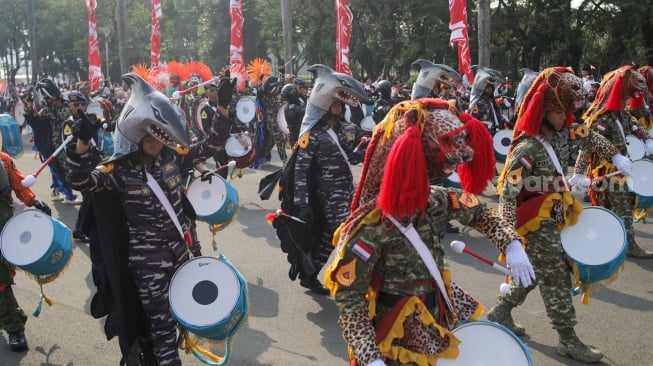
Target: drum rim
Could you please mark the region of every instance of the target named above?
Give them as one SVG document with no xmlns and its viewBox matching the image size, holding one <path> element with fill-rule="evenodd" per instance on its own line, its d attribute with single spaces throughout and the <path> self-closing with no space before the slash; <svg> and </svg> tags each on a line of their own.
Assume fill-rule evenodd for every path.
<svg viewBox="0 0 653 366">
<path fill-rule="evenodd" d="M 12 222 L 16 222 L 24 216 L 35 214 L 39 214 L 39 220 L 47 219 L 52 224 L 37 230 L 42 234 L 50 234 L 51 240 L 54 238 L 55 229 L 54 227 L 53 218 L 35 209 L 26 209 L 9 218 L 0 232 L 0 251 L 5 259 L 14 259 L 6 255 L 5 246 L 1 244 L 11 240 L 5 240 L 5 234 L 9 235 L 7 231 Z M 18 263 L 14 261 L 9 262 L 18 267 L 27 267 L 41 261 L 48 251 L 47 251 L 42 251 L 40 257 L 36 258 L 30 262 Z M 32 245 L 32 249 L 44 249 L 41 245 L 38 248 Z M 49 244 L 45 249 L 49 249 Z"/>
<path fill-rule="evenodd" d="M 240 134 L 233 134 L 229 137 L 225 143 L 225 151 L 228 156 L 235 158 L 242 158 L 247 156 L 254 150 L 253 141 L 247 134 L 242 133 Z M 230 144 L 230 141 L 237 141 L 237 135 L 244 137 L 249 140 L 249 147 L 243 154 L 239 155 L 235 155 L 231 153 L 228 149 L 228 145 Z M 239 142 L 238 145 L 242 146 Z"/>
</svg>

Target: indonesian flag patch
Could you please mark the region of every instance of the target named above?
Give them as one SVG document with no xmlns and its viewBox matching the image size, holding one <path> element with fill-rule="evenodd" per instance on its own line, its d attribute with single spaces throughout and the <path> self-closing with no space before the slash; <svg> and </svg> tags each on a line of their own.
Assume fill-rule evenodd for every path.
<svg viewBox="0 0 653 366">
<path fill-rule="evenodd" d="M 520 161 L 523 167 L 524 167 L 529 171 L 532 169 L 533 165 L 533 160 L 530 158 L 525 156 L 521 158 Z"/>
<path fill-rule="evenodd" d="M 597 129 L 602 132 L 603 132 L 607 129 L 607 125 L 604 123 L 600 123 L 597 125 Z"/>
<path fill-rule="evenodd" d="M 367 262 L 373 254 L 374 252 L 372 248 L 371 248 L 361 240 L 358 240 L 355 244 L 352 249 L 353 253 L 365 262 Z"/>
</svg>

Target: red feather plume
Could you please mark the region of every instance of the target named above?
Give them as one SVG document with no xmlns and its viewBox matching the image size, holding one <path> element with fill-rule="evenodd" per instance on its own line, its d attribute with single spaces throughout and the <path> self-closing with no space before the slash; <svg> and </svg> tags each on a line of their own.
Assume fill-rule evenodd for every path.
<svg viewBox="0 0 653 366">
<path fill-rule="evenodd" d="M 469 135 L 469 145 L 474 149 L 474 157 L 471 161 L 461 165 L 458 169 L 458 172 L 463 190 L 470 193 L 479 194 L 483 192 L 487 186 L 489 182 L 494 176 L 495 172 L 496 160 L 494 153 L 493 140 L 487 128 L 484 124 L 467 113 L 461 113 L 460 118 L 467 128 Z"/>
</svg>

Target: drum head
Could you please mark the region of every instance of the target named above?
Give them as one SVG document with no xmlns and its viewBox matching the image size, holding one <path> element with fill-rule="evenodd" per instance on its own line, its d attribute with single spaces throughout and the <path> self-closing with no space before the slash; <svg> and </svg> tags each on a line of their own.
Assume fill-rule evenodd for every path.
<svg viewBox="0 0 653 366">
<path fill-rule="evenodd" d="M 376 122 L 374 121 L 373 117 L 368 115 L 369 116 L 364 117 L 362 121 L 360 123 L 360 128 L 363 130 L 368 132 L 373 131 L 374 127 L 376 126 Z"/>
<path fill-rule="evenodd" d="M 41 211 L 33 209 L 28 209 L 13 216 L 5 225 L 0 236 L 0 243 L 3 256 L 11 263 L 16 266 L 25 266 L 36 262 L 44 256 L 49 250 L 54 238 L 54 227 L 50 217 Z"/>
<path fill-rule="evenodd" d="M 288 137 L 290 133 L 287 122 L 285 118 L 285 110 L 288 104 L 287 102 L 284 102 L 281 106 L 277 113 L 277 114 L 276 118 L 279 129 L 284 136 Z"/>
<path fill-rule="evenodd" d="M 104 118 L 104 110 L 100 104 L 100 103 L 94 100 L 89 103 L 87 107 L 86 113 L 88 114 L 92 113 L 96 115 L 99 118 Z"/>
<path fill-rule="evenodd" d="M 20 127 L 24 126 L 25 121 L 24 110 L 24 106 L 22 102 L 18 101 L 15 105 L 13 109 L 13 116 L 14 118 L 17 122 Z"/>
<path fill-rule="evenodd" d="M 602 207 L 596 206 L 588 206 L 583 209 L 575 225 L 566 227 L 561 232 L 561 240 L 563 248 L 567 255 L 578 262 L 588 265 L 600 265 L 609 263 L 620 255 L 626 243 L 626 231 L 622 220 L 611 211 Z"/>
<path fill-rule="evenodd" d="M 464 366 L 487 366 L 491 365 L 532 366 L 533 362 L 531 358 L 530 353 L 524 344 L 512 333 L 504 327 L 496 323 L 485 321 L 477 321 L 464 324 L 453 330 L 454 334 L 460 341 L 458 358 L 454 359 L 439 358 L 437 364 L 439 366 L 447 365 Z"/>
<path fill-rule="evenodd" d="M 240 122 L 247 124 L 253 121 L 256 115 L 256 103 L 253 97 L 243 97 L 239 99 L 236 105 L 236 116 Z"/>
<path fill-rule="evenodd" d="M 180 322 L 197 327 L 203 327 L 217 325 L 230 317 L 240 298 L 241 288 L 240 282 L 233 268 L 218 258 L 203 256 L 194 258 L 183 264 L 176 272 L 171 281 L 169 291 L 169 300 L 172 312 Z"/>
<path fill-rule="evenodd" d="M 632 166 L 634 177 L 627 177 L 627 184 L 630 191 L 644 197 L 653 197 L 653 161 L 646 159 L 640 159 L 642 160 L 633 161 Z"/>
<path fill-rule="evenodd" d="M 512 139 L 512 135 L 513 131 L 512 130 L 504 129 L 505 130 L 500 130 L 496 132 L 496 133 L 493 137 L 493 141 L 494 149 L 496 153 L 502 156 L 507 156 L 510 145 Z"/>
<path fill-rule="evenodd" d="M 228 196 L 227 187 L 227 182 L 221 177 L 217 176 L 213 176 L 211 182 L 198 179 L 194 180 L 187 190 L 187 197 L 191 203 L 195 211 L 198 216 L 208 216 L 214 213 L 216 209 L 222 207 L 226 201 Z"/>
<path fill-rule="evenodd" d="M 626 136 L 627 149 L 629 156 L 632 160 L 637 160 L 641 159 L 645 157 L 645 144 L 638 138 L 632 135 Z"/>
<path fill-rule="evenodd" d="M 247 136 L 243 134 L 237 134 L 229 137 L 225 144 L 225 149 L 228 156 L 236 158 L 246 156 L 252 149 L 252 143 L 251 139 Z"/>
</svg>

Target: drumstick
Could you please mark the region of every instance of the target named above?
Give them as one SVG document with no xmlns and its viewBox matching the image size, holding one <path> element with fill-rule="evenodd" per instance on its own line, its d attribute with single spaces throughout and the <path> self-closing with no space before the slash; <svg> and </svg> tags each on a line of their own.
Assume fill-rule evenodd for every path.
<svg viewBox="0 0 653 366">
<path fill-rule="evenodd" d="M 509 285 L 510 276 L 506 274 L 503 283 L 501 283 L 500 287 L 500 291 L 502 294 L 506 294 L 510 292 L 511 290 L 510 283 Z"/>
<path fill-rule="evenodd" d="M 466 247 L 465 243 L 455 240 L 450 243 L 452 249 L 458 253 L 465 253 L 470 255 L 478 259 L 492 267 L 502 272 L 507 275 L 512 275 L 509 269 L 498 264 L 474 252 Z"/>
<path fill-rule="evenodd" d="M 61 145 L 48 157 L 36 171 L 33 175 L 29 175 L 24 178 L 20 183 L 25 187 L 30 187 L 36 182 L 36 178 L 47 165 L 52 162 L 52 161 L 66 146 L 73 139 L 74 135 L 68 135 Z"/>
<path fill-rule="evenodd" d="M 276 212 L 277 216 L 283 216 L 291 219 L 298 222 L 306 224 L 306 222 L 296 217 L 285 213 L 280 209 L 279 208 Z"/>
<path fill-rule="evenodd" d="M 208 84 L 217 80 L 218 78 L 216 77 L 191 87 L 184 90 L 178 91 L 173 92 L 172 99 L 179 99 L 183 96 L 196 90 L 201 86 Z"/>
<path fill-rule="evenodd" d="M 353 151 L 353 153 L 356 153 L 360 147 L 368 141 L 368 138 L 365 136 L 363 136 L 360 140 L 360 141 Z"/>
</svg>

